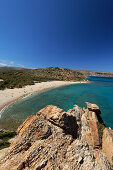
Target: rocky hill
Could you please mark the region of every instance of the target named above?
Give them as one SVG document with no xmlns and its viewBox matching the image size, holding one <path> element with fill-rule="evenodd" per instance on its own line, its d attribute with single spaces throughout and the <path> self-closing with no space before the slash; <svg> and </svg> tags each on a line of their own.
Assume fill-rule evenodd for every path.
<svg viewBox="0 0 113 170">
<path fill-rule="evenodd" d="M 98 106 L 94 104 L 86 103 L 88 109 L 81 108 L 76 105 L 71 109 L 67 112 L 65 112 L 61 109 L 51 105 L 47 106 L 43 109 L 38 112 L 35 116 L 31 116 L 26 119 L 23 123 L 17 130 L 17 136 L 11 140 L 11 144 L 9 148 L 4 149 L 0 151 L 0 170 L 42 170 L 40 169 L 49 170 L 112 170 L 113 160 L 113 130 L 106 128 L 101 118 L 101 113 Z"/>
<path fill-rule="evenodd" d="M 55 67 L 51 67 L 40 69 L 22 69 L 13 67 L 9 67 L 9 70 L 7 67 L 3 67 L 5 68 L 0 69 L 0 79 L 4 80 L 2 81 L 0 81 L 0 89 L 11 88 L 16 88 L 14 87 L 20 88 L 27 85 L 32 85 L 37 82 L 51 81 L 55 80 L 60 81 L 81 81 L 85 80 L 85 76 L 77 71 L 72 70 L 63 68 Z"/>
<path fill-rule="evenodd" d="M 24 70 L 24 68 L 19 67 L 15 67 L 5 66 L 4 67 L 0 67 L 0 70 Z"/>
<path fill-rule="evenodd" d="M 3 80 L 1 81 L 0 82 L 0 90 L 7 88 L 20 88 L 27 85 L 32 85 L 36 83 L 36 82 L 53 81 L 55 80 L 60 81 L 84 81 L 89 76 L 100 76 L 109 77 L 113 77 L 113 73 L 111 72 L 94 71 L 82 70 L 72 70 L 64 68 L 55 67 L 51 67 L 35 69 L 29 69 L 17 67 L 0 67 L 0 80 Z"/>
<path fill-rule="evenodd" d="M 91 76 L 104 77 L 113 77 L 113 72 L 108 72 L 100 71 L 96 71 L 82 70 L 75 70 L 81 73 L 86 77 Z"/>
</svg>

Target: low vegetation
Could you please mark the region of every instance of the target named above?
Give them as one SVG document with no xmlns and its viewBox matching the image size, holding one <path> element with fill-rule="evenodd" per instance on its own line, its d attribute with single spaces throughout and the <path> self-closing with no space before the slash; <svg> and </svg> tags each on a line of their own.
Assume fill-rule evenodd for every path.
<svg viewBox="0 0 113 170">
<path fill-rule="evenodd" d="M 16 135 L 16 132 L 0 132 L 0 150 L 4 148 L 9 147 L 10 143 L 9 144 L 9 139 L 10 139 Z"/>
<path fill-rule="evenodd" d="M 105 125 L 99 122 L 97 123 L 98 129 L 98 133 L 99 137 L 100 149 L 102 146 L 102 142 L 103 130 L 105 129 Z"/>
<path fill-rule="evenodd" d="M 53 81 L 53 80 L 64 81 L 80 81 L 85 80 L 85 78 L 82 73 L 80 73 L 77 71 L 72 70 L 63 68 L 53 67 L 47 67 L 49 68 L 39 69 L 15 69 L 17 68 L 11 69 L 0 69 L 0 79 L 4 81 L 0 81 L 0 91 L 1 89 L 10 88 L 20 88 L 27 85 L 32 85 L 36 82 Z"/>
</svg>

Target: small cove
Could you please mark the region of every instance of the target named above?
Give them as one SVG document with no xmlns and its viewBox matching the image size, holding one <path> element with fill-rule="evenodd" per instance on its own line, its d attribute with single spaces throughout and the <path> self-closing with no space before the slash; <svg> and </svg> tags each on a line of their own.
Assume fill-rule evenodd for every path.
<svg viewBox="0 0 113 170">
<path fill-rule="evenodd" d="M 91 77 L 88 79 L 92 82 L 91 83 L 85 84 L 81 84 L 69 85 L 56 88 L 52 89 L 39 93 L 35 93 L 14 103 L 4 110 L 0 120 L 0 129 L 4 129 L 3 128 L 7 129 L 14 130 L 30 115 L 35 115 L 37 111 L 38 111 L 43 108 L 47 105 L 52 105 L 50 104 L 57 106 L 61 108 L 65 111 L 72 108 L 75 103 L 81 107 L 85 107 L 85 102 L 89 102 L 97 104 L 100 108 L 102 113 L 101 114 L 102 117 L 107 127 L 109 127 L 113 128 L 113 78 L 105 78 Z"/>
</svg>

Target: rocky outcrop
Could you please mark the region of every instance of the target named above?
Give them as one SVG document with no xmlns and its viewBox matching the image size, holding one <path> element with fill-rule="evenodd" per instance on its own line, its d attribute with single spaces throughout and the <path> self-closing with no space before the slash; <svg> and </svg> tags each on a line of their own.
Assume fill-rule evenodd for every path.
<svg viewBox="0 0 113 170">
<path fill-rule="evenodd" d="M 99 108 L 96 104 L 92 104 L 88 102 L 86 102 L 87 108 L 89 111 L 92 111 L 98 114 L 100 114 L 101 113 Z"/>
<path fill-rule="evenodd" d="M 86 102 L 87 108 L 88 109 L 84 109 L 84 114 L 83 114 L 81 119 L 82 127 L 82 139 L 88 142 L 89 144 L 90 145 L 94 147 L 95 148 L 100 146 L 102 142 L 102 132 L 105 127 L 104 122 L 103 123 L 102 119 L 100 115 L 101 113 L 99 107 L 95 104 L 93 104 Z"/>
<path fill-rule="evenodd" d="M 87 102 L 87 109 L 82 109 L 76 105 L 71 109 L 67 112 L 65 112 L 61 109 L 55 106 L 50 106 L 52 105 L 47 106 L 39 111 L 35 116 L 31 116 L 26 119 L 23 123 L 17 130 L 17 136 L 11 140 L 11 144 L 10 147 L 0 151 L 0 170 L 17 170 L 15 169 L 21 170 L 25 169 L 26 170 L 39 170 L 43 169 L 48 170 L 80 170 L 111 170 L 112 168 L 109 162 L 106 157 L 106 155 L 102 151 L 100 147 L 97 151 L 94 146 L 99 145 L 99 139 L 98 118 L 98 114 L 100 115 L 99 109 L 96 105 L 92 105 Z M 87 140 L 89 136 L 90 140 Z"/>
<path fill-rule="evenodd" d="M 113 165 L 113 130 L 105 128 L 103 132 L 102 146 L 102 150 L 106 155 L 110 163 Z"/>
<path fill-rule="evenodd" d="M 72 138 L 76 138 L 77 136 L 77 131 L 78 127 L 76 121 L 76 115 L 74 115 L 70 113 L 63 112 L 63 110 L 54 106 L 48 105 L 50 106 L 47 106 L 43 109 L 38 112 L 37 115 L 37 116 L 41 115 L 42 117 L 50 122 L 55 125 L 62 128 L 62 129 L 66 131 L 64 132 L 70 134 L 74 137 Z"/>
</svg>

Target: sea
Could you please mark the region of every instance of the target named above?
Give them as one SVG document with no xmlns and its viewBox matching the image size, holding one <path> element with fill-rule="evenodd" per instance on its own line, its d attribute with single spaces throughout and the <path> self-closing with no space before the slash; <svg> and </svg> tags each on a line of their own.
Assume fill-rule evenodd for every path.
<svg viewBox="0 0 113 170">
<path fill-rule="evenodd" d="M 113 128 L 113 77 L 88 77 L 89 82 L 91 83 L 81 84 L 83 83 L 78 84 L 68 85 L 56 88 L 50 89 L 40 93 L 35 93 L 20 100 L 19 100 L 12 104 L 4 110 L 1 116 L 0 121 L 0 129 L 3 129 L 16 130 L 19 125 L 29 116 L 31 115 L 35 115 L 39 110 L 43 108 L 47 105 L 54 105 L 59 107 L 66 111 L 72 108 L 76 104 L 81 107 L 86 107 L 85 102 L 88 102 L 97 104 L 100 108 L 101 112 L 101 116 L 104 121 L 106 126 L 109 127 Z"/>
</svg>

